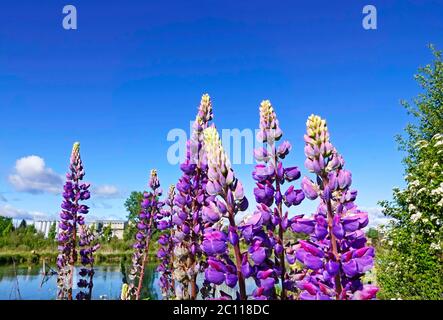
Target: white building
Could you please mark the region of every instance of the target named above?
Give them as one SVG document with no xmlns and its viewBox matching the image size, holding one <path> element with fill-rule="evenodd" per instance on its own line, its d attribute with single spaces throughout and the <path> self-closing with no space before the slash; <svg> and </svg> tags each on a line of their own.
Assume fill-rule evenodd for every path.
<svg viewBox="0 0 443 320">
<path fill-rule="evenodd" d="M 96 231 L 96 232 L 101 233 L 104 227 L 106 227 L 110 226 L 111 228 L 111 236 L 114 237 L 114 236 L 118 238 L 119 239 L 123 239 L 123 236 L 124 230 L 127 224 L 127 221 L 117 220 L 97 220 L 86 224 L 93 226 Z"/>
<path fill-rule="evenodd" d="M 34 226 L 37 231 L 43 234 L 44 234 L 45 238 L 47 238 L 49 233 L 49 231 L 52 225 L 55 224 L 56 226 L 56 232 L 58 232 L 58 221 L 34 221 Z"/>
<path fill-rule="evenodd" d="M 123 239 L 124 230 L 127 224 L 127 221 L 119 220 L 95 220 L 97 221 L 86 222 L 88 226 L 93 226 L 96 232 L 100 234 L 103 230 L 104 227 L 111 226 L 111 236 L 119 239 Z M 54 222 L 56 226 L 56 233 L 58 233 L 58 225 L 59 225 L 58 221 L 54 221 L 48 220 L 44 221 L 38 220 L 40 221 L 34 221 L 34 226 L 38 232 L 42 233 L 46 237 L 48 237 L 49 231 Z"/>
</svg>

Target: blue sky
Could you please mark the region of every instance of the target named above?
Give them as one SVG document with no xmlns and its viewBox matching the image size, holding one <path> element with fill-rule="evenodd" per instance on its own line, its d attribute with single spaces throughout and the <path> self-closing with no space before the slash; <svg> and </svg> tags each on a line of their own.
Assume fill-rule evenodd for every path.
<svg viewBox="0 0 443 320">
<path fill-rule="evenodd" d="M 55 189 L 66 171 L 72 143 L 79 140 L 88 180 L 96 187 L 96 194 L 90 202 L 93 218 L 121 218 L 125 217 L 123 203 L 130 190 L 144 190 L 150 168 L 157 168 L 165 189 L 179 177 L 179 168 L 168 163 L 166 155 L 171 143 L 166 140 L 167 133 L 175 127 L 187 130 L 193 118 L 202 93 L 208 92 L 212 97 L 217 128 L 255 129 L 258 125 L 258 107 L 261 100 L 271 99 L 287 139 L 292 143 L 293 149 L 285 164 L 303 166 L 303 136 L 306 118 L 313 112 L 327 119 L 333 142 L 345 158 L 348 167 L 353 173 L 354 187 L 359 190 L 358 204 L 376 215 L 377 200 L 390 199 L 392 186 L 403 186 L 401 156 L 393 137 L 402 131 L 409 119 L 398 101 L 414 97 L 419 91 L 413 78 L 418 66 L 428 63 L 431 58 L 427 43 L 443 48 L 443 3 L 439 1 L 234 1 L 71 1 L 16 1 L 3 2 L 0 20 L 0 211 L 18 217 L 56 217 L 61 199 Z M 376 5 L 378 12 L 378 30 L 362 29 L 362 8 L 367 4 Z M 78 30 L 62 29 L 62 7 L 67 4 L 76 5 L 78 15 Z M 233 167 L 248 190 L 253 205 L 251 165 L 240 165 Z M 309 212 L 314 205 L 306 203 L 294 212 Z"/>
</svg>

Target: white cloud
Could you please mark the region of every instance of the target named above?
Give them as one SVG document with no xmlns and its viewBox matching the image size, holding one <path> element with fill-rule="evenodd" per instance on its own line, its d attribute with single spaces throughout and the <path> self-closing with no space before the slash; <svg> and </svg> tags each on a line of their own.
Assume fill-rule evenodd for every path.
<svg viewBox="0 0 443 320">
<path fill-rule="evenodd" d="M 50 215 L 41 212 L 35 211 L 29 211 L 21 209 L 16 208 L 8 204 L 7 205 L 1 206 L 0 207 L 0 216 L 4 216 L 9 217 L 15 219 L 36 220 L 46 220 L 50 218 Z"/>
<path fill-rule="evenodd" d="M 92 192 L 92 197 L 105 198 L 115 198 L 120 196 L 120 192 L 116 186 L 112 185 L 100 185 L 102 186 L 93 187 Z"/>
<path fill-rule="evenodd" d="M 21 158 L 16 161 L 15 172 L 9 176 L 9 181 L 17 191 L 26 192 L 34 194 L 47 192 L 56 194 L 61 192 L 63 181 L 62 177 L 46 166 L 44 159 L 38 156 L 33 155 Z"/>
<path fill-rule="evenodd" d="M 386 217 L 382 212 L 382 208 L 380 207 L 361 207 L 359 208 L 363 211 L 368 212 L 369 222 L 368 228 L 369 227 L 376 227 L 380 225 L 386 225 L 390 220 L 390 218 Z"/>
<path fill-rule="evenodd" d="M 126 220 L 126 217 L 122 217 L 115 215 L 96 215 L 90 214 L 92 215 L 88 215 L 86 222 L 87 223 L 94 222 L 92 221 L 109 220 L 117 220 L 121 221 L 122 220 Z"/>
</svg>

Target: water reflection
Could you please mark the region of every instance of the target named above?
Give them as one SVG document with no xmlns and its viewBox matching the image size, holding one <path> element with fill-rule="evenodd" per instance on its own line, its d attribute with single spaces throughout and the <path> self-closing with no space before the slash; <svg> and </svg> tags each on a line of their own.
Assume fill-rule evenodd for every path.
<svg viewBox="0 0 443 320">
<path fill-rule="evenodd" d="M 50 277 L 46 282 L 42 283 L 42 268 L 39 266 L 17 266 L 16 271 L 12 265 L 0 266 L 0 300 L 18 299 L 33 300 L 49 300 L 56 299 L 57 294 L 56 279 L 56 275 Z M 96 273 L 94 280 L 93 299 L 119 299 L 121 287 L 124 278 L 125 266 L 121 265 L 100 265 L 95 267 Z M 144 289 L 142 293 L 142 298 L 157 299 L 162 298 L 158 284 L 158 275 L 155 270 L 155 264 L 147 265 L 144 282 Z M 78 292 L 78 288 L 74 287 L 74 295 Z"/>
</svg>

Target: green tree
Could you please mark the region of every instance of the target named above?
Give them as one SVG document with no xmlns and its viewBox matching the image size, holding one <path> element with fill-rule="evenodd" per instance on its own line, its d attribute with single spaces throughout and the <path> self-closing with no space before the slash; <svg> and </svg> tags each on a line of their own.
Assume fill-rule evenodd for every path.
<svg viewBox="0 0 443 320">
<path fill-rule="evenodd" d="M 25 230 L 27 228 L 27 224 L 26 220 L 22 219 L 18 227 L 19 230 Z"/>
<path fill-rule="evenodd" d="M 0 236 L 8 236 L 14 229 L 13 225 L 12 218 L 0 216 Z"/>
<path fill-rule="evenodd" d="M 112 229 L 110 224 L 107 224 L 107 225 L 103 227 L 101 237 L 102 241 L 106 242 L 110 242 L 110 241 L 112 237 Z"/>
<path fill-rule="evenodd" d="M 367 238 L 371 240 L 372 245 L 377 246 L 380 238 L 380 234 L 378 230 L 375 228 L 370 227 L 366 234 Z"/>
<path fill-rule="evenodd" d="M 393 194 L 393 202 L 383 201 L 381 203 L 385 215 L 394 219 L 385 229 L 385 234 L 383 243 L 379 251 L 377 263 L 377 280 L 381 288 L 379 298 L 426 299 L 443 299 L 443 257 L 442 253 L 443 241 L 442 224 L 443 220 L 443 64 L 441 53 L 430 46 L 434 56 L 434 60 L 431 64 L 419 69 L 419 74 L 415 77 L 423 92 L 410 104 L 406 102 L 401 103 L 415 119 L 414 123 L 409 124 L 406 128 L 406 135 L 397 138 L 401 149 L 407 153 L 404 160 L 406 188 L 402 190 L 395 188 Z"/>
<path fill-rule="evenodd" d="M 135 222 L 137 217 L 141 210 L 141 203 L 143 199 L 143 192 L 133 191 L 125 202 L 124 205 L 128 213 L 127 217 L 128 223 L 124 231 L 124 240 L 130 240 L 134 238 L 136 231 L 136 224 Z"/>
<path fill-rule="evenodd" d="M 54 223 L 56 222 L 52 223 L 48 232 L 48 239 L 53 240 L 55 239 L 56 235 L 56 223 Z"/>
</svg>

